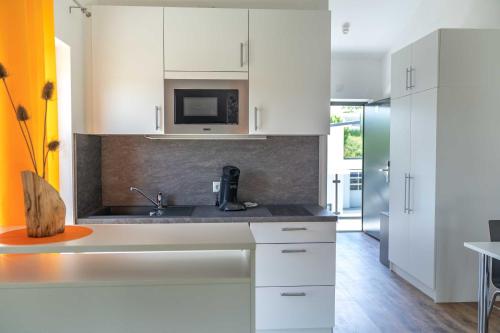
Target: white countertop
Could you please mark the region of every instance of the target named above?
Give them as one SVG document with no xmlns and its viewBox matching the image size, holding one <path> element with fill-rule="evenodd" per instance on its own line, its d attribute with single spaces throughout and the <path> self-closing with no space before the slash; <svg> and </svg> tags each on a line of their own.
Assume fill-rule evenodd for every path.
<svg viewBox="0 0 500 333">
<path fill-rule="evenodd" d="M 496 259 L 500 260 L 500 242 L 465 242 L 464 245 L 465 247 L 482 254 L 484 254 L 493 258 Z"/>
<path fill-rule="evenodd" d="M 246 250 L 255 250 L 255 242 L 249 227 L 246 223 L 223 224 L 203 223 L 195 224 L 156 224 L 134 225 L 85 225 L 93 229 L 93 233 L 81 239 L 63 242 L 37 245 L 10 245 L 0 244 L 0 254 L 27 253 L 68 253 L 97 252 L 130 252 L 163 251 Z M 2 228 L 0 232 L 12 230 L 14 228 Z"/>
</svg>

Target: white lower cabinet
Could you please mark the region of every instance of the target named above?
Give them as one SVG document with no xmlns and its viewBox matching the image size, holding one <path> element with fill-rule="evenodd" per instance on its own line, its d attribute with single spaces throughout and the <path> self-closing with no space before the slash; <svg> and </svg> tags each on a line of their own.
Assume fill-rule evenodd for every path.
<svg viewBox="0 0 500 333">
<path fill-rule="evenodd" d="M 260 287 L 256 288 L 256 330 L 294 329 L 317 328 L 325 328 L 334 326 L 334 316 L 335 290 L 334 286 L 308 286 L 304 287 Z"/>
<path fill-rule="evenodd" d="M 251 229 L 255 239 L 258 244 L 294 243 L 334 243 L 336 238 L 336 227 L 335 223 L 327 222 L 275 222 L 271 223 L 255 223 L 251 224 Z"/>
<path fill-rule="evenodd" d="M 297 222 L 271 222 L 267 223 L 250 223 L 251 229 L 257 244 L 256 251 L 256 285 L 255 302 L 256 328 L 258 332 L 265 332 L 271 329 L 273 333 L 280 332 L 330 332 L 334 326 L 335 310 L 335 240 L 336 224 L 332 222 L 309 222 L 305 223 Z"/>
<path fill-rule="evenodd" d="M 284 286 L 307 285 L 335 285 L 335 243 L 319 243 L 317 244 L 258 244 L 256 251 L 256 286 Z"/>
</svg>

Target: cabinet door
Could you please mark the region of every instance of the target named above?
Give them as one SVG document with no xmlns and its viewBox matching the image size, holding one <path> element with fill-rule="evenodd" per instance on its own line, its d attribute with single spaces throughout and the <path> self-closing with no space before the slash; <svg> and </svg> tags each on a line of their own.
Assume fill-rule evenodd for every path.
<svg viewBox="0 0 500 333">
<path fill-rule="evenodd" d="M 95 6 L 92 10 L 92 71 L 93 107 L 91 119 L 91 132 L 98 134 L 153 134 L 162 133 L 163 109 L 163 9 L 156 7 L 102 6 Z"/>
<path fill-rule="evenodd" d="M 165 8 L 165 71 L 197 71 L 201 72 L 212 71 L 248 71 L 248 59 L 247 55 L 248 45 L 248 9 L 187 8 Z"/>
<path fill-rule="evenodd" d="M 412 264 L 410 273 L 430 288 L 434 289 L 434 248 L 435 230 L 436 154 L 437 99 L 437 89 L 433 89 L 412 95 L 411 130 L 411 160 L 410 201 L 411 215 L 410 213 L 409 248 L 410 261 Z"/>
<path fill-rule="evenodd" d="M 250 49 L 249 64 L 249 133 L 256 134 L 283 135 L 287 134 L 308 135 L 318 135 L 329 134 L 330 72 L 331 51 L 330 46 L 330 13 L 325 11 L 270 10 L 250 10 L 249 23 L 250 27 L 249 38 Z"/>
<path fill-rule="evenodd" d="M 391 103 L 390 147 L 390 199 L 389 208 L 390 212 L 389 235 L 389 260 L 407 272 L 411 266 L 409 259 L 409 218 L 406 209 L 408 207 L 407 196 L 407 182 L 406 175 L 410 172 L 411 158 L 411 95 L 397 99 L 393 99 Z"/>
<path fill-rule="evenodd" d="M 413 44 L 412 51 L 412 60 L 410 80 L 411 84 L 411 92 L 414 93 L 438 87 L 438 75 L 439 53 L 439 31 L 437 31 L 419 40 Z"/>
<path fill-rule="evenodd" d="M 409 85 L 410 87 L 409 78 L 409 72 L 411 65 L 412 50 L 412 46 L 410 45 L 398 51 L 392 55 L 391 60 L 391 98 L 398 98 L 410 94 Z"/>
</svg>

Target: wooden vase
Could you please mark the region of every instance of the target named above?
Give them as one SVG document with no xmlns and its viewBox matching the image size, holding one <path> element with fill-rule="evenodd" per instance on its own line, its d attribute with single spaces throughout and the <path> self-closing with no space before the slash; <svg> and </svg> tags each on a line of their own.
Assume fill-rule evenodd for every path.
<svg viewBox="0 0 500 333">
<path fill-rule="evenodd" d="M 55 235 L 64 232 L 66 207 L 57 190 L 42 178 L 33 172 L 24 170 L 21 174 L 24 193 L 24 202 L 27 231 L 28 237 L 46 237 Z"/>
</svg>

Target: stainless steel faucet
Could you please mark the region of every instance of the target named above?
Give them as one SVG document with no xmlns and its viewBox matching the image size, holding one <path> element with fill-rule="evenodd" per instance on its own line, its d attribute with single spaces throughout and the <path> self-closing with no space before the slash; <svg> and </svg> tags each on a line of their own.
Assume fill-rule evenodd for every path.
<svg viewBox="0 0 500 333">
<path fill-rule="evenodd" d="M 130 191 L 139 193 L 142 196 L 155 205 L 158 210 L 161 210 L 167 207 L 167 205 L 163 203 L 163 193 L 161 192 L 160 191 L 157 195 L 157 199 L 156 201 L 152 199 L 148 196 L 141 190 L 135 187 L 130 187 L 129 189 Z"/>
</svg>

